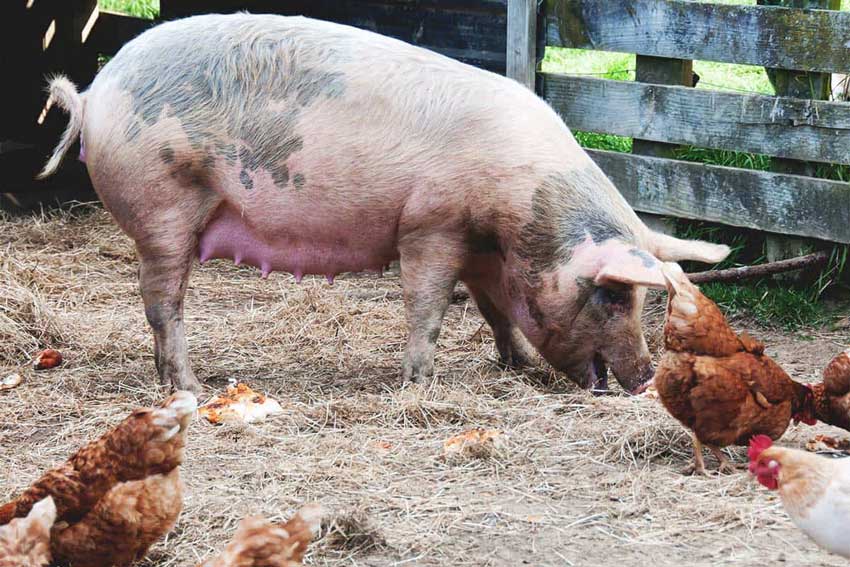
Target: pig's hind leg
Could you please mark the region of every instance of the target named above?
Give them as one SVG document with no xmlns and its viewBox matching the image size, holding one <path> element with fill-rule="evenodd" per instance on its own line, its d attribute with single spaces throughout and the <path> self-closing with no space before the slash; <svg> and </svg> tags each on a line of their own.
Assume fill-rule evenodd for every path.
<svg viewBox="0 0 850 567">
<path fill-rule="evenodd" d="M 184 297 L 197 248 L 198 236 L 209 213 L 216 204 L 212 192 L 176 179 L 152 180 L 127 179 L 120 183 L 112 182 L 106 183 L 95 177 L 101 199 L 127 234 L 134 240 L 140 261 L 139 281 L 147 320 L 153 331 L 155 363 L 161 383 L 178 389 L 199 392 L 201 388 L 190 367 L 183 318 Z M 149 187 L 144 191 L 134 190 L 139 186 Z"/>
<path fill-rule="evenodd" d="M 175 389 L 200 392 L 201 386 L 194 375 L 189 363 L 188 350 L 183 319 L 183 304 L 194 255 L 194 245 L 189 253 L 185 248 L 176 254 L 149 251 L 141 252 L 140 285 L 145 307 L 145 314 L 154 334 L 154 350 L 155 362 L 160 381 L 164 385 L 172 385 Z"/>
<path fill-rule="evenodd" d="M 403 381 L 418 382 L 434 374 L 434 356 L 443 318 L 450 303 L 452 293 L 457 282 L 463 259 L 462 245 L 448 237 L 438 235 L 410 236 L 403 239 L 399 244 L 401 275 L 406 312 L 409 328 L 409 336 L 404 358 L 402 373 Z"/>
<path fill-rule="evenodd" d="M 497 350 L 501 361 L 505 366 L 518 369 L 529 366 L 533 356 L 530 351 L 530 347 L 522 336 L 509 320 L 499 309 L 483 289 L 473 284 L 466 282 L 468 288 L 481 314 L 492 330 Z"/>
</svg>

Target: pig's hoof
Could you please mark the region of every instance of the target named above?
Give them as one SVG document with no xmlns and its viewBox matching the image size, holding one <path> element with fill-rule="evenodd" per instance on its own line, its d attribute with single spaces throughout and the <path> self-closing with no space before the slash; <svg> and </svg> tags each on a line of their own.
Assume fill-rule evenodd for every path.
<svg viewBox="0 0 850 567">
<path fill-rule="evenodd" d="M 433 377 L 434 371 L 433 362 L 429 363 L 417 363 L 405 361 L 402 371 L 402 383 L 421 383 L 430 378 Z"/>
<path fill-rule="evenodd" d="M 523 354 L 514 350 L 506 355 L 500 355 L 500 362 L 502 366 L 509 369 L 520 370 L 531 366 L 529 359 Z"/>
</svg>

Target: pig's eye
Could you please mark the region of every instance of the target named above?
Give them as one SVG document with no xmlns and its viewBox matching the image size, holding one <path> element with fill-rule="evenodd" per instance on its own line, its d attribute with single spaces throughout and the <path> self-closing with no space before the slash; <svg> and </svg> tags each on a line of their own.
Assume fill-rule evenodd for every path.
<svg viewBox="0 0 850 567">
<path fill-rule="evenodd" d="M 624 306 L 629 305 L 631 300 L 631 292 L 630 288 L 624 288 L 599 287 L 595 291 L 592 297 L 592 303 L 601 305 Z"/>
</svg>

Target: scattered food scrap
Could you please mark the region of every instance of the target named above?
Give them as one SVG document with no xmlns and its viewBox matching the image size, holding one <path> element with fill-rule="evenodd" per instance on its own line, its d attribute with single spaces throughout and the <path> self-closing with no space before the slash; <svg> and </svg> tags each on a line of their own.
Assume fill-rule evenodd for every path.
<svg viewBox="0 0 850 567">
<path fill-rule="evenodd" d="M 0 380 L 0 390 L 5 390 L 14 388 L 21 384 L 22 380 L 21 374 L 17 373 L 13 373 Z"/>
<path fill-rule="evenodd" d="M 370 446 L 374 449 L 385 452 L 392 450 L 392 445 L 390 442 L 382 440 L 375 440 L 370 443 Z"/>
<path fill-rule="evenodd" d="M 647 388 L 638 396 L 653 400 L 658 399 L 658 392 L 655 385 L 654 381 L 647 386 Z"/>
<path fill-rule="evenodd" d="M 825 435 L 818 435 L 806 443 L 806 449 L 811 452 L 837 451 L 846 452 L 850 452 L 850 439 L 837 439 L 833 437 Z"/>
<path fill-rule="evenodd" d="M 501 431 L 493 429 L 474 428 L 452 437 L 448 439 L 444 442 L 444 455 L 451 456 L 466 454 L 473 456 L 479 456 L 488 455 L 503 448 L 504 446 L 504 436 Z"/>
<path fill-rule="evenodd" d="M 198 410 L 199 414 L 210 422 L 216 424 L 227 422 L 238 422 L 251 423 L 263 421 L 270 415 L 282 413 L 282 408 L 276 400 L 254 391 L 247 384 L 238 383 L 233 386 L 228 386 L 225 394 L 216 398 Z"/>
<path fill-rule="evenodd" d="M 33 360 L 33 365 L 36 370 L 41 370 L 53 368 L 61 364 L 63 360 L 61 353 L 59 351 L 52 349 L 45 349 L 38 353 Z"/>
</svg>

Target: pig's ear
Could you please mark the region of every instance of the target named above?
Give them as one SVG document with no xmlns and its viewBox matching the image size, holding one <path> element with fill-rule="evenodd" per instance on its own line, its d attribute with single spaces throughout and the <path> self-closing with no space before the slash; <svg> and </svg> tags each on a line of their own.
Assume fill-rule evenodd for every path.
<svg viewBox="0 0 850 567">
<path fill-rule="evenodd" d="M 660 259 L 667 262 L 676 262 L 684 260 L 690 260 L 713 264 L 720 262 L 727 257 L 731 249 L 725 245 L 716 244 L 695 240 L 684 240 L 656 232 L 650 232 L 649 245 L 653 253 Z"/>
<path fill-rule="evenodd" d="M 650 253 L 640 249 L 623 245 L 606 250 L 604 259 L 594 279 L 595 284 L 601 286 L 608 284 L 620 284 L 637 285 L 661 288 L 665 288 L 665 280 L 661 269 L 662 263 Z"/>
</svg>

